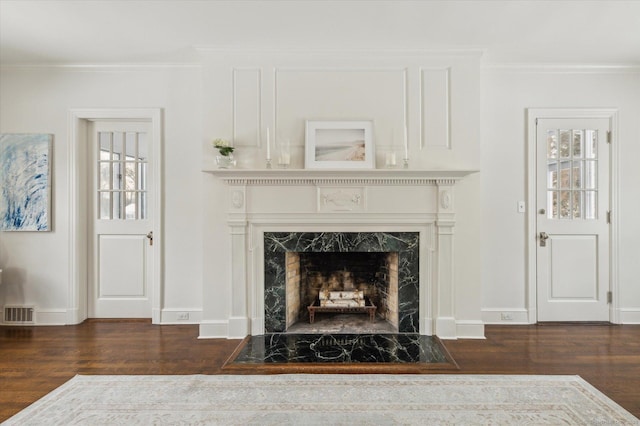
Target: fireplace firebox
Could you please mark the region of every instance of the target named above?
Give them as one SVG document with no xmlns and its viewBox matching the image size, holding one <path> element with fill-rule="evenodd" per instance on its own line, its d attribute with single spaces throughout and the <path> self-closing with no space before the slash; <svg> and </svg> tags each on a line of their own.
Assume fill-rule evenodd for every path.
<svg viewBox="0 0 640 426">
<path fill-rule="evenodd" d="M 346 232 L 294 233 L 265 233 L 265 333 L 285 332 L 296 323 L 313 321 L 310 313 L 334 311 L 338 314 L 369 314 L 377 321 L 387 322 L 389 332 L 419 333 L 419 232 L 368 232 L 350 233 Z M 318 306 L 319 310 L 309 309 L 309 306 Z"/>
</svg>

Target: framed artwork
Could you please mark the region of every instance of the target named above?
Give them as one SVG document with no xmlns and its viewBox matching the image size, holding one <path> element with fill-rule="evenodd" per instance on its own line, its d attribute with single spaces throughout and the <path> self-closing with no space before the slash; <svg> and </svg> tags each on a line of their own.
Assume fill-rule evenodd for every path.
<svg viewBox="0 0 640 426">
<path fill-rule="evenodd" d="M 375 157 L 372 130 L 372 121 L 306 121 L 305 148 L 305 168 L 314 169 L 375 169 Z"/>
<path fill-rule="evenodd" d="M 0 134 L 0 231 L 50 231 L 51 185 L 51 174 L 50 161 L 53 135 L 47 134 Z"/>
</svg>

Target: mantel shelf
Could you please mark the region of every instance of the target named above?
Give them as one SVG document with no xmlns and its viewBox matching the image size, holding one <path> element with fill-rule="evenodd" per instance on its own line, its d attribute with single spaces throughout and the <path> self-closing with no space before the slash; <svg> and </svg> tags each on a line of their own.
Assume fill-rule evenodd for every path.
<svg viewBox="0 0 640 426">
<path fill-rule="evenodd" d="M 204 169 L 204 173 L 210 173 L 228 183 L 235 184 L 299 184 L 332 183 L 383 184 L 431 184 L 441 182 L 454 182 L 479 171 L 473 170 L 432 169 L 428 170 L 420 169 L 383 169 L 361 170 L 323 169 Z"/>
</svg>

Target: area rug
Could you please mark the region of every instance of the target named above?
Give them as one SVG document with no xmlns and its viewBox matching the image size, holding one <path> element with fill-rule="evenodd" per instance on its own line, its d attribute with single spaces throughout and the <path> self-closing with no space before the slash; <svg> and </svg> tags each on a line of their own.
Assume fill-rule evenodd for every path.
<svg viewBox="0 0 640 426">
<path fill-rule="evenodd" d="M 410 424 L 433 425 L 447 424 L 472 425 L 480 424 L 531 425 L 623 425 L 640 424 L 638 420 L 578 376 L 487 376 L 453 375 L 299 375 L 206 376 L 77 376 L 7 421 L 7 425 L 163 425 L 183 424 L 216 425 L 375 425 Z"/>
</svg>

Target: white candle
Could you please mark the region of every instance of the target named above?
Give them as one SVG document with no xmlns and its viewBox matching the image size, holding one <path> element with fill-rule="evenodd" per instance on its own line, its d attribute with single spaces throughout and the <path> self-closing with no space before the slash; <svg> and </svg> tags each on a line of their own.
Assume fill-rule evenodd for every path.
<svg viewBox="0 0 640 426">
<path fill-rule="evenodd" d="M 405 159 L 408 159 L 408 144 L 407 131 L 407 127 L 405 124 L 404 129 L 404 143 L 405 155 Z"/>
<path fill-rule="evenodd" d="M 396 165 L 396 153 L 394 152 L 388 152 L 386 155 L 386 165 L 387 167 L 391 167 Z"/>
<path fill-rule="evenodd" d="M 270 146 L 270 132 L 269 127 L 267 127 L 266 134 L 267 155 L 267 160 L 269 160 L 271 159 Z"/>
</svg>

